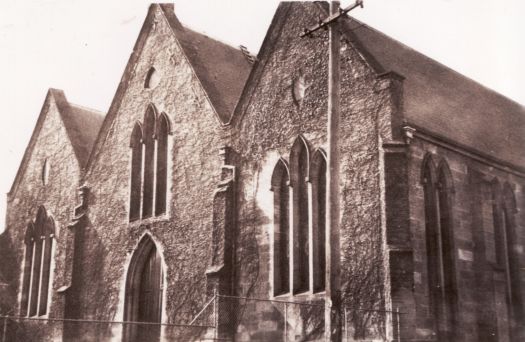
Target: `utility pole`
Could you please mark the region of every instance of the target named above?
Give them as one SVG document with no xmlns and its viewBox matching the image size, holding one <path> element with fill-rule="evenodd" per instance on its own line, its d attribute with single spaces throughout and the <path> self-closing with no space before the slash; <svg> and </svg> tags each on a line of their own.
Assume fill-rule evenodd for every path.
<svg viewBox="0 0 525 342">
<path fill-rule="evenodd" d="M 305 29 L 300 37 L 309 36 L 314 32 L 325 27 L 329 27 L 329 56 L 328 79 L 328 115 L 327 134 L 328 146 L 327 161 L 328 165 L 327 182 L 326 225 L 325 249 L 326 267 L 325 282 L 326 286 L 325 303 L 325 341 L 340 342 L 342 338 L 342 306 L 340 266 L 340 193 L 339 140 L 340 102 L 340 32 L 338 18 L 357 7 L 363 7 L 363 0 L 357 0 L 354 4 L 341 10 L 339 1 L 330 1 L 330 16 L 311 29 Z"/>
</svg>

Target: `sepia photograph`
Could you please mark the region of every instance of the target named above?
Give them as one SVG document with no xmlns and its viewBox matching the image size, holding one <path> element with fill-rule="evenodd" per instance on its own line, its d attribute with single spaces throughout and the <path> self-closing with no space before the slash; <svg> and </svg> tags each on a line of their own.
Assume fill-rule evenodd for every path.
<svg viewBox="0 0 525 342">
<path fill-rule="evenodd" d="M 332 1 L 180 0 L 157 3 L 146 0 L 0 0 L 0 126 L 4 128 L 0 150 L 0 342 L 194 342 L 198 341 L 265 342 L 525 342 L 525 89 L 524 2 L 517 0 L 350 0 Z"/>
</svg>

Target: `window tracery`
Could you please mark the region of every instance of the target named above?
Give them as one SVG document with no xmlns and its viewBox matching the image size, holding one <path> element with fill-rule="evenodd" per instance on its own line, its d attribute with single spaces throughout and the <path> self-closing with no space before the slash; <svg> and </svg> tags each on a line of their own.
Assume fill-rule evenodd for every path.
<svg viewBox="0 0 525 342">
<path fill-rule="evenodd" d="M 292 146 L 290 154 L 290 166 L 283 158 L 279 159 L 274 169 L 271 182 L 274 199 L 273 261 L 274 295 L 321 292 L 325 290 L 325 248 L 326 193 L 326 154 L 320 149 L 316 150 L 311 159 L 309 144 L 304 137 L 299 136 Z"/>
<path fill-rule="evenodd" d="M 20 312 L 21 316 L 39 316 L 47 314 L 49 288 L 51 275 L 51 262 L 55 227 L 53 219 L 48 216 L 44 207 L 39 207 L 35 221 L 30 223 L 27 228 L 24 242 L 25 246 L 25 253 L 22 286 L 22 292 Z"/>
<path fill-rule="evenodd" d="M 147 109 L 144 118 L 144 125 L 139 121 L 136 122 L 132 132 L 130 141 L 131 157 L 130 190 L 130 201 L 129 220 L 132 221 L 166 214 L 167 198 L 168 136 L 170 134 L 170 123 L 166 113 L 157 114 L 156 108 L 151 104 Z"/>
</svg>

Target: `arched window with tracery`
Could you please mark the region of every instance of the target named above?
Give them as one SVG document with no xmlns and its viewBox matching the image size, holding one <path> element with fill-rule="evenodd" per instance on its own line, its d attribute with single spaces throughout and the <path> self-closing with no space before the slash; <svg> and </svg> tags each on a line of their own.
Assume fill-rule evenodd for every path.
<svg viewBox="0 0 525 342">
<path fill-rule="evenodd" d="M 325 291 L 326 265 L 326 240 L 327 162 L 326 153 L 321 149 L 317 149 L 311 157 L 309 145 L 306 139 L 300 135 L 295 140 L 290 151 L 290 161 L 289 165 L 283 158 L 279 159 L 274 168 L 271 180 L 271 190 L 273 192 L 274 204 L 273 257 L 273 289 L 274 295 L 288 294 L 293 295 L 307 292 L 314 293 Z"/>
<path fill-rule="evenodd" d="M 277 163 L 274 169 L 271 181 L 271 189 L 274 199 L 274 220 L 273 243 L 273 269 L 274 295 L 279 295 L 289 293 L 290 289 L 289 277 L 290 277 L 289 267 L 290 259 L 290 241 L 289 237 L 290 231 L 290 218 L 289 214 L 290 208 L 290 196 L 289 187 L 290 177 L 287 162 L 281 158 Z"/>
<path fill-rule="evenodd" d="M 437 171 L 431 155 L 427 155 L 424 160 L 422 168 L 422 183 L 424 191 L 425 224 L 427 267 L 430 311 L 434 318 L 435 329 L 440 341 L 453 340 L 455 333 L 455 324 L 457 313 L 457 296 L 455 272 L 455 254 L 452 213 L 452 198 L 453 188 L 449 168 L 444 160 Z"/>
<path fill-rule="evenodd" d="M 523 321 L 523 301 L 521 287 L 521 276 L 520 257 L 517 251 L 518 242 L 518 238 L 515 221 L 515 214 L 517 210 L 514 192 L 510 184 L 505 183 L 503 187 L 501 211 L 501 234 L 503 238 L 503 244 L 501 253 L 506 276 L 507 288 L 507 297 L 510 317 L 512 318 L 511 331 L 512 336 L 517 337 L 519 326 Z"/>
<path fill-rule="evenodd" d="M 439 223 L 441 239 L 441 255 L 443 267 L 443 281 L 444 301 L 446 321 L 446 327 L 450 338 L 453 338 L 456 330 L 457 308 L 457 293 L 454 236 L 452 211 L 453 205 L 453 195 L 454 191 L 451 172 L 445 160 L 442 160 L 438 169 L 438 198 L 439 206 L 438 210 L 439 214 Z"/>
<path fill-rule="evenodd" d="M 31 279 L 33 260 L 34 248 L 35 242 L 34 235 L 34 226 L 31 222 L 27 227 L 24 242 L 25 247 L 24 262 L 23 275 L 21 296 L 21 300 L 20 315 L 24 316 L 28 315 L 28 308 Z"/>
<path fill-rule="evenodd" d="M 156 181 L 155 213 L 157 216 L 166 212 L 167 181 L 168 150 L 168 136 L 170 129 L 169 124 L 169 120 L 166 114 L 162 113 L 158 119 L 156 132 L 157 144 L 157 158 Z"/>
<path fill-rule="evenodd" d="M 310 286 L 309 282 L 310 278 L 309 261 L 309 221 L 310 217 L 309 212 L 309 206 L 308 181 L 310 157 L 309 148 L 305 139 L 300 135 L 295 141 L 292 147 L 290 156 L 291 185 L 293 192 L 293 290 L 294 294 L 308 291 Z"/>
<path fill-rule="evenodd" d="M 47 217 L 43 229 L 44 234 L 43 241 L 43 249 L 42 270 L 40 286 L 39 306 L 38 313 L 40 315 L 45 315 L 47 312 L 48 301 L 48 297 L 50 281 L 51 263 L 53 244 L 53 239 L 55 232 L 55 225 L 53 220 L 51 217 Z"/>
<path fill-rule="evenodd" d="M 131 156 L 129 220 L 132 221 L 162 215 L 166 213 L 167 206 L 168 154 L 168 135 L 171 134 L 171 128 L 168 116 L 164 113 L 158 115 L 155 106 L 151 104 L 147 109 L 144 116 L 144 124 L 138 121 L 135 124 L 132 131 L 130 140 Z"/>
<path fill-rule="evenodd" d="M 154 175 L 155 162 L 155 128 L 157 112 L 154 106 L 149 106 L 145 114 L 144 121 L 143 141 L 144 143 L 144 168 L 143 185 L 142 208 L 142 217 L 145 218 L 152 216 L 153 210 L 154 180 L 155 174 Z"/>
<path fill-rule="evenodd" d="M 313 274 L 313 288 L 314 292 L 319 292 L 325 290 L 325 237 L 326 231 L 325 227 L 326 223 L 326 182 L 327 162 L 326 155 L 323 150 L 319 149 L 313 154 L 310 175 L 312 194 L 312 228 Z"/>
<path fill-rule="evenodd" d="M 29 224 L 26 232 L 25 241 L 25 246 L 24 271 L 22 283 L 22 290 L 20 314 L 29 316 L 44 315 L 47 313 L 48 300 L 51 272 L 51 264 L 54 233 L 55 228 L 53 219 L 48 216 L 44 208 L 40 206 L 34 223 Z"/>
<path fill-rule="evenodd" d="M 130 181 L 131 185 L 130 198 L 130 209 L 129 216 L 131 222 L 140 218 L 141 195 L 142 181 L 142 160 L 143 156 L 142 131 L 142 126 L 140 122 L 136 122 L 132 132 L 130 141 L 131 155 L 131 177 Z"/>
<path fill-rule="evenodd" d="M 492 187 L 492 206 L 494 234 L 494 240 L 496 263 L 499 267 L 504 268 L 506 263 L 505 259 L 506 249 L 505 247 L 504 234 L 502 227 L 503 224 L 502 219 L 502 208 L 503 202 L 501 198 L 502 197 L 501 192 L 502 194 L 501 186 L 497 179 L 493 179 L 491 187 Z"/>
</svg>

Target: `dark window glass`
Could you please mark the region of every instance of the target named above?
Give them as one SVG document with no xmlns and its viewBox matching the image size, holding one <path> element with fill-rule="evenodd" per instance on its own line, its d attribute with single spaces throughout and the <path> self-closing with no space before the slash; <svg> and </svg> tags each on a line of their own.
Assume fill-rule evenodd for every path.
<svg viewBox="0 0 525 342">
<path fill-rule="evenodd" d="M 167 180 L 168 149 L 168 133 L 169 129 L 168 120 L 164 113 L 159 118 L 157 129 L 157 158 L 156 181 L 156 190 L 155 213 L 156 215 L 160 215 L 166 213 Z"/>
<path fill-rule="evenodd" d="M 275 167 L 272 179 L 272 190 L 274 193 L 274 295 L 284 294 L 289 292 L 289 251 L 289 232 L 290 228 L 289 223 L 289 204 L 290 200 L 289 187 L 289 176 L 287 167 L 284 161 L 280 160 Z"/>
</svg>

